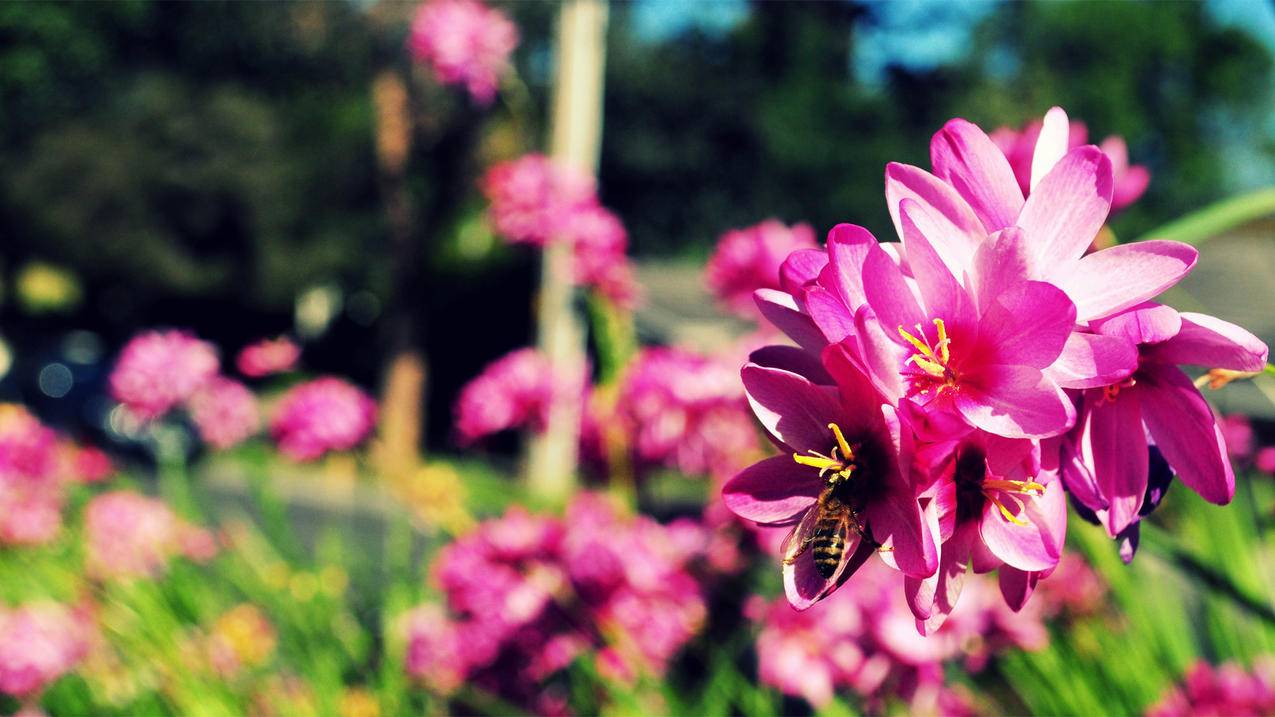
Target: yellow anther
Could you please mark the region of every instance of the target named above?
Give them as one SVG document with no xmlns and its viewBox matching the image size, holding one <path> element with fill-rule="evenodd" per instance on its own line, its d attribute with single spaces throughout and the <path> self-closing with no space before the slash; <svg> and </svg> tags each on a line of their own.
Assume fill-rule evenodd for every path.
<svg viewBox="0 0 1275 717">
<path fill-rule="evenodd" d="M 897 329 L 900 335 L 913 346 L 921 354 L 925 356 L 933 356 L 931 348 L 920 339 L 908 332 L 900 325 Z M 918 325 L 918 333 L 921 332 Z"/>
<path fill-rule="evenodd" d="M 797 453 L 793 453 L 793 459 L 796 463 L 820 469 L 821 471 L 830 469 L 841 470 L 843 466 L 841 462 L 835 459 L 819 455 L 807 456 Z"/>
<path fill-rule="evenodd" d="M 950 340 L 947 335 L 944 321 L 936 317 L 933 322 L 937 328 L 939 341 L 936 347 L 939 351 L 940 362 L 945 365 L 950 361 L 950 350 L 949 348 Z"/>
<path fill-rule="evenodd" d="M 998 508 L 1006 520 L 1020 526 L 1025 526 L 1028 524 L 1011 513 L 1001 501 L 995 498 L 989 498 Z"/>
<path fill-rule="evenodd" d="M 913 363 L 927 373 L 937 378 L 942 378 L 945 374 L 945 370 L 943 366 L 928 358 L 925 358 L 920 355 L 914 354 L 908 360 Z"/>
<path fill-rule="evenodd" d="M 1032 481 L 1025 481 L 1001 479 L 985 479 L 982 483 L 983 490 L 996 490 L 1010 493 L 1044 495 L 1045 490 L 1045 486 L 1039 483 Z"/>
<path fill-rule="evenodd" d="M 836 423 L 829 423 L 828 427 L 834 434 L 837 444 L 841 451 L 844 460 L 849 461 L 854 459 L 854 455 L 852 450 L 839 427 Z"/>
</svg>

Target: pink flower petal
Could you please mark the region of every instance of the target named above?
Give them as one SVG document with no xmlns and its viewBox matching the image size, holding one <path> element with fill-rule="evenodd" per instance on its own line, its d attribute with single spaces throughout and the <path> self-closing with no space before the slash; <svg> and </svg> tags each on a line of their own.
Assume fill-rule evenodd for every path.
<svg viewBox="0 0 1275 717">
<path fill-rule="evenodd" d="M 992 365 L 983 368 L 980 372 L 978 385 L 963 386 L 955 397 L 955 406 L 970 424 L 994 434 L 1011 438 L 1041 438 L 1059 434 L 1071 427 L 1075 419 L 1075 410 L 1071 402 L 1057 385 L 1038 370 L 1027 366 Z"/>
<path fill-rule="evenodd" d="M 1072 150 L 1034 187 L 1015 223 L 1024 230 L 1042 268 L 1064 266 L 1081 257 L 1099 231 L 1109 212 L 1112 189 L 1111 161 L 1094 146 L 1084 146 Z"/>
<path fill-rule="evenodd" d="M 828 266 L 821 272 L 820 283 L 835 292 L 845 306 L 854 311 L 866 303 L 863 285 L 863 265 L 869 253 L 880 248 L 874 236 L 861 226 L 847 224 L 838 224 L 829 233 L 827 241 Z"/>
<path fill-rule="evenodd" d="M 1051 284 L 1035 281 L 1025 281 L 1002 292 L 990 305 L 979 323 L 979 344 L 987 346 L 994 363 L 1030 366 L 1041 369 L 1048 367 L 1057 359 L 1064 347 L 1075 323 L 1075 308 L 1066 294 Z"/>
<path fill-rule="evenodd" d="M 972 123 L 962 119 L 952 119 L 933 138 L 931 144 L 931 159 L 935 174 L 949 182 L 974 211 L 988 233 L 1013 225 L 1024 205 L 1023 195 L 1008 160 L 984 132 Z"/>
<path fill-rule="evenodd" d="M 814 561 L 814 550 L 806 549 L 791 563 L 783 563 L 782 574 L 786 597 L 793 608 L 800 611 L 808 609 L 836 588 L 847 569 L 854 562 L 862 542 L 862 537 L 858 532 L 851 530 L 849 534 L 841 563 L 833 575 L 826 579 L 820 575 Z M 798 525 L 793 531 L 803 531 L 803 525 Z M 817 511 L 808 511 L 808 516 L 814 516 Z M 805 518 L 802 524 L 814 518 Z M 808 525 L 803 532 L 810 531 Z"/>
<path fill-rule="evenodd" d="M 1020 611 L 1032 594 L 1036 586 L 1040 572 L 1036 571 L 1023 571 L 1007 565 L 1001 567 L 998 571 L 998 583 L 1003 597 L 1010 608 L 1016 612 Z"/>
<path fill-rule="evenodd" d="M 1198 258 L 1198 251 L 1191 246 L 1178 242 L 1162 240 L 1152 240 L 1114 246 L 1083 257 L 1075 267 L 1059 278 L 1060 286 L 1076 301 L 1079 321 L 1108 316 L 1152 298 L 1174 285 L 1189 273 Z"/>
<path fill-rule="evenodd" d="M 1073 389 L 1093 388 L 1114 384 L 1129 377 L 1138 366 L 1138 351 L 1136 345 L 1124 338 L 1077 332 L 1070 332 L 1062 352 L 1052 365 L 1046 370 L 1046 375 L 1055 380 L 1061 387 Z"/>
<path fill-rule="evenodd" d="M 892 341 L 902 344 L 903 340 L 895 331 L 899 327 L 910 327 L 918 323 L 929 324 L 929 318 L 923 312 L 912 290 L 905 279 L 898 265 L 883 251 L 879 249 L 871 250 L 865 260 L 863 270 L 864 288 L 868 303 Z"/>
<path fill-rule="evenodd" d="M 1055 106 L 1046 113 L 1034 150 L 1031 163 L 1030 186 L 1033 192 L 1041 181 L 1065 155 L 1069 148 L 1069 128 L 1068 117 L 1063 109 Z"/>
<path fill-rule="evenodd" d="M 841 412 L 836 389 L 828 386 L 817 386 L 804 377 L 787 371 L 748 364 L 740 372 L 750 404 L 761 423 L 776 440 L 794 452 L 803 453 L 813 450 L 826 454 L 835 443 L 835 437 L 827 426 L 831 422 L 839 422 Z"/>
<path fill-rule="evenodd" d="M 815 353 L 819 352 L 827 342 L 818 328 L 808 315 L 804 314 L 790 295 L 781 291 L 770 289 L 759 289 L 754 292 L 755 303 L 763 316 L 800 346 Z"/>
<path fill-rule="evenodd" d="M 805 305 L 810 318 L 821 332 L 828 344 L 839 342 L 855 333 L 854 315 L 835 294 L 822 286 L 814 285 L 805 290 Z"/>
<path fill-rule="evenodd" d="M 1058 524 L 1065 526 L 1065 500 L 1060 482 L 1055 481 L 1046 488 L 1045 495 L 1039 497 L 1002 495 L 1002 504 L 1025 526 L 1008 520 L 997 506 L 989 500 L 985 503 L 979 526 L 980 537 L 991 553 L 1009 565 L 1024 570 L 1045 570 L 1056 565 L 1061 554 L 1062 545 L 1059 536 Z M 1063 508 L 1060 519 L 1058 508 L 1060 504 Z"/>
<path fill-rule="evenodd" d="M 815 470 L 795 463 L 789 454 L 768 458 L 751 465 L 730 479 L 722 489 L 722 496 L 728 508 L 741 517 L 762 524 L 786 524 L 796 521 L 813 506 L 826 483 Z"/>
<path fill-rule="evenodd" d="M 885 495 L 872 503 L 866 508 L 868 523 L 875 541 L 891 549 L 893 560 L 904 574 L 920 578 L 928 577 L 936 571 L 938 566 L 938 556 L 934 538 L 922 516 L 917 500 L 909 494 L 909 489 L 892 483 Z"/>
<path fill-rule="evenodd" d="M 1103 319 L 1091 321 L 1090 326 L 1100 334 L 1120 338 L 1135 344 L 1154 344 L 1166 341 L 1177 335 L 1182 327 L 1182 321 L 1178 312 L 1170 307 L 1150 302 L 1146 302 L 1120 313 Z"/>
<path fill-rule="evenodd" d="M 905 595 L 914 614 L 918 619 L 918 631 L 925 635 L 931 635 L 940 628 L 957 604 L 969 564 L 969 542 L 977 537 L 972 531 L 972 524 L 966 524 L 947 542 L 942 545 L 942 553 L 938 568 L 933 576 L 921 580 L 911 577 L 904 577 Z"/>
<path fill-rule="evenodd" d="M 1085 423 L 1080 427 L 1082 454 L 1091 469 L 1095 484 L 1107 503 L 1106 526 L 1110 536 L 1115 537 L 1129 525 L 1137 520 L 1147 488 L 1148 476 L 1148 452 L 1142 412 L 1138 398 L 1144 392 L 1137 390 L 1122 391 L 1114 401 L 1091 400 L 1087 401 Z"/>
<path fill-rule="evenodd" d="M 927 313 L 932 317 L 942 317 L 950 329 L 971 328 L 975 321 L 975 311 L 971 299 L 930 242 L 931 236 L 940 236 L 944 229 L 923 206 L 910 199 L 903 199 L 900 210 L 904 246 Z"/>
<path fill-rule="evenodd" d="M 828 263 L 828 256 L 825 251 L 817 249 L 800 249 L 790 253 L 780 266 L 780 285 L 783 291 L 794 295 L 798 294 L 802 288 L 814 282 Z"/>
<path fill-rule="evenodd" d="M 1261 371 L 1268 361 L 1268 348 L 1265 343 L 1243 328 L 1208 315 L 1188 312 L 1182 312 L 1181 330 L 1170 340 L 1150 350 L 1149 355 L 1156 360 L 1168 363 L 1188 364 L 1242 371 Z"/>
<path fill-rule="evenodd" d="M 971 208 L 950 185 L 919 167 L 891 162 L 887 165 L 885 190 L 887 203 L 898 236 L 902 238 L 903 232 L 899 211 L 900 204 L 905 198 L 917 201 L 934 215 L 942 230 L 930 237 L 936 251 L 948 266 L 956 267 L 965 265 L 987 233 Z"/>
<path fill-rule="evenodd" d="M 1188 376 L 1176 367 L 1152 363 L 1143 367 L 1139 374 L 1138 397 L 1142 406 L 1143 418 L 1156 444 L 1173 470 L 1184 483 L 1208 501 L 1218 504 L 1229 503 L 1235 492 L 1235 479 L 1220 429 L 1208 404 Z"/>
<path fill-rule="evenodd" d="M 974 293 L 980 313 L 985 313 L 999 295 L 1008 289 L 1033 276 L 1031 253 L 1024 233 L 1019 227 L 1009 227 L 989 237 L 982 243 L 975 254 L 969 275 L 970 287 Z"/>
<path fill-rule="evenodd" d="M 756 350 L 749 354 L 749 362 L 768 368 L 777 368 L 797 374 L 808 379 L 815 384 L 832 385 L 833 381 L 824 368 L 818 357 L 798 347 L 783 345 L 769 345 Z"/>
</svg>

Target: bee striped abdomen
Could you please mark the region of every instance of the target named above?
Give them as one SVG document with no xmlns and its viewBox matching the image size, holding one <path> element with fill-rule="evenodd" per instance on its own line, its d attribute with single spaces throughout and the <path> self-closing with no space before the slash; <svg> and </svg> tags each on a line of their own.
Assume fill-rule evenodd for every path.
<svg viewBox="0 0 1275 717">
<path fill-rule="evenodd" d="M 817 572 L 825 579 L 832 576 L 841 562 L 846 546 L 846 537 L 844 528 L 845 516 L 835 513 L 826 513 L 821 515 L 815 527 L 811 540 L 811 548 Z"/>
</svg>

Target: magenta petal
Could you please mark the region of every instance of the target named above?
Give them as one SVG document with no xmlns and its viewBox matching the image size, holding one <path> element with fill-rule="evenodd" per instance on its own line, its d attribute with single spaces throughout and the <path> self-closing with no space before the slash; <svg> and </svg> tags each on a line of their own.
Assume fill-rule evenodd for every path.
<svg viewBox="0 0 1275 717">
<path fill-rule="evenodd" d="M 910 268 L 918 286 L 927 314 L 932 317 L 942 317 L 947 323 L 949 328 L 970 327 L 974 322 L 975 314 L 970 297 L 931 244 L 930 237 L 939 235 L 943 229 L 921 205 L 910 199 L 904 199 L 900 208 L 904 244 Z"/>
<path fill-rule="evenodd" d="M 933 214 L 940 230 L 930 237 L 936 251 L 950 267 L 964 266 L 986 234 L 985 230 L 972 209 L 950 185 L 924 170 L 914 166 L 890 162 L 886 169 L 886 200 L 898 236 L 902 239 L 903 231 L 900 216 L 900 203 L 905 199 L 915 200 Z"/>
<path fill-rule="evenodd" d="M 1084 146 L 1071 150 L 1033 189 L 1016 222 L 1025 232 L 1042 268 L 1067 265 L 1081 257 L 1101 228 L 1109 212 L 1112 189 L 1111 161 L 1096 147 Z"/>
<path fill-rule="evenodd" d="M 1065 155 L 1069 148 L 1069 122 L 1065 111 L 1059 107 L 1053 107 L 1046 114 L 1033 153 L 1031 163 L 1030 186 L 1033 192 L 1041 181 Z"/>
<path fill-rule="evenodd" d="M 741 517 L 761 524 L 786 524 L 797 520 L 814 504 L 826 484 L 815 471 L 795 463 L 790 456 L 782 455 L 768 458 L 751 465 L 730 479 L 722 489 L 723 499 L 728 508 Z"/>
<path fill-rule="evenodd" d="M 842 420 L 837 390 L 829 386 L 817 386 L 804 377 L 787 371 L 748 364 L 740 371 L 748 399 L 755 414 L 770 434 L 779 442 L 794 452 L 806 454 L 811 449 L 825 454 L 835 443 L 835 438 L 827 424 Z"/>
<path fill-rule="evenodd" d="M 985 504 L 979 524 L 979 535 L 991 553 L 1010 566 L 1025 570 L 1044 570 L 1057 565 L 1062 548 L 1059 532 L 1065 530 L 1065 500 L 1060 482 L 1055 481 L 1046 488 L 1045 495 L 1038 497 L 999 494 L 1002 504 L 1025 525 L 1020 525 L 1005 518 L 1000 509 L 989 500 Z"/>
<path fill-rule="evenodd" d="M 1203 314 L 1183 312 L 1181 316 L 1181 329 L 1174 337 L 1163 344 L 1152 348 L 1149 353 L 1155 360 L 1167 363 L 1188 364 L 1242 371 L 1262 371 L 1268 359 L 1268 348 L 1265 343 L 1243 328 L 1217 318 Z"/>
<path fill-rule="evenodd" d="M 1024 279 L 1033 278 L 1033 270 L 1031 254 L 1023 231 L 1017 227 L 1009 227 L 989 237 L 980 245 L 974 257 L 969 279 L 980 313 L 985 313 L 998 296 L 1010 288 L 1022 283 Z"/>
<path fill-rule="evenodd" d="M 908 494 L 908 489 L 898 485 L 890 485 L 886 494 L 868 506 L 866 510 L 869 527 L 876 542 L 891 549 L 893 559 L 902 573 L 920 578 L 928 577 L 936 571 L 938 564 L 938 556 L 934 538 L 923 519 L 917 500 Z M 882 476 L 882 480 L 900 480 Z"/>
<path fill-rule="evenodd" d="M 880 323 L 868 305 L 860 308 L 855 318 L 857 354 L 865 366 L 868 375 L 879 392 L 893 405 L 897 405 L 905 390 L 898 368 L 907 351 L 896 342 L 897 333 L 889 331 Z"/>
<path fill-rule="evenodd" d="M 918 582 L 917 606 L 925 606 L 924 600 L 928 599 L 928 608 L 925 615 L 919 614 L 914 606 L 913 613 L 918 619 L 918 629 L 929 636 L 939 629 L 957 605 L 969 563 L 969 543 L 977 538 L 972 529 L 972 524 L 967 524 L 959 529 L 952 539 L 942 545 L 939 566 L 934 575 L 921 581 L 914 578 L 905 578 L 905 593 L 909 586 L 909 580 Z"/>
<path fill-rule="evenodd" d="M 998 582 L 1002 595 L 1010 609 L 1016 612 L 1020 611 L 1032 594 L 1037 584 L 1039 577 L 1039 571 L 1024 571 L 1008 566 L 1002 566 L 998 571 Z"/>
<path fill-rule="evenodd" d="M 931 159 L 935 174 L 949 182 L 974 211 L 988 233 L 1013 225 L 1024 205 L 1022 191 L 1005 156 L 982 130 L 964 119 L 952 119 L 933 138 L 931 144 Z"/>
<path fill-rule="evenodd" d="M 1052 365 L 1046 370 L 1046 375 L 1052 378 L 1063 388 L 1076 389 L 1101 387 L 1119 382 L 1131 375 L 1138 365 L 1138 351 L 1136 345 L 1123 338 L 1073 331 L 1068 336 L 1062 352 Z"/>
<path fill-rule="evenodd" d="M 918 323 L 929 324 L 929 318 L 922 311 L 912 290 L 905 279 L 898 265 L 879 247 L 869 251 L 864 263 L 863 274 L 865 295 L 870 306 L 888 334 L 900 327 L 910 327 Z M 904 340 L 895 333 L 891 338 L 899 344 Z"/>
<path fill-rule="evenodd" d="M 1090 326 L 1099 333 L 1107 336 L 1118 337 L 1135 344 L 1155 344 L 1167 341 L 1178 334 L 1182 327 L 1182 320 L 1178 312 L 1171 307 L 1150 302 L 1145 302 L 1112 316 L 1090 322 Z"/>
<path fill-rule="evenodd" d="M 1075 323 L 1075 308 L 1066 294 L 1051 284 L 1035 281 L 1025 281 L 1003 292 L 991 304 L 979 322 L 979 342 L 987 348 L 995 363 L 1027 366 L 1042 369 L 1052 364 L 1062 351 Z"/>
<path fill-rule="evenodd" d="M 1110 315 L 1155 297 L 1178 282 L 1188 274 L 1198 259 L 1198 250 L 1179 241 L 1151 240 L 1114 246 L 1083 257 L 1059 279 L 1059 285 L 1076 301 L 1079 321 Z"/>
<path fill-rule="evenodd" d="M 776 368 L 800 375 L 817 384 L 832 385 L 833 381 L 824 368 L 818 357 L 798 347 L 786 345 L 770 345 L 758 349 L 749 354 L 748 361 L 766 368 Z"/>
<path fill-rule="evenodd" d="M 1148 452 L 1142 412 L 1138 398 L 1142 391 L 1124 391 L 1113 401 L 1092 401 L 1086 412 L 1086 422 L 1082 427 L 1082 448 L 1087 449 L 1085 459 L 1092 468 L 1095 484 L 1107 503 L 1106 526 L 1110 536 L 1115 537 L 1131 523 L 1137 520 L 1147 488 L 1148 476 Z"/>
<path fill-rule="evenodd" d="M 800 249 L 790 253 L 781 265 L 779 273 L 781 289 L 790 294 L 797 295 L 806 286 L 816 281 L 820 273 L 828 265 L 828 256 L 825 251 L 817 249 Z"/>
<path fill-rule="evenodd" d="M 854 315 L 833 292 L 822 286 L 814 285 L 805 290 L 805 305 L 810 318 L 820 331 L 829 344 L 834 344 L 856 333 Z"/>
<path fill-rule="evenodd" d="M 789 294 L 774 289 L 759 289 L 754 292 L 754 301 L 763 316 L 800 346 L 815 353 L 820 352 L 827 342 L 818 328 L 809 316 L 803 313 Z"/>
<path fill-rule="evenodd" d="M 992 365 L 982 368 L 978 385 L 964 385 L 955 395 L 955 406 L 970 424 L 991 433 L 1010 438 L 1042 438 L 1063 433 L 1075 422 L 1075 411 L 1071 402 L 1057 385 L 1038 370 L 1027 366 Z"/>
<path fill-rule="evenodd" d="M 1173 470 L 1184 483 L 1208 501 L 1218 504 L 1229 503 L 1235 492 L 1235 479 L 1220 429 L 1208 404 L 1188 376 L 1176 367 L 1155 363 L 1144 366 L 1139 373 L 1138 396 L 1142 406 L 1143 418 L 1156 444 Z"/>
<path fill-rule="evenodd" d="M 854 312 L 866 302 L 863 286 L 863 266 L 869 252 L 880 247 L 873 235 L 862 227 L 850 224 L 839 224 L 829 232 L 827 243 L 828 266 L 821 272 L 820 282 L 826 287 L 835 292 L 842 302 Z"/>
<path fill-rule="evenodd" d="M 1074 498 L 1091 511 L 1107 510 L 1106 500 L 1102 495 L 1093 476 L 1092 469 L 1083 456 L 1088 449 L 1076 446 L 1069 435 L 1060 440 L 1060 473 L 1068 491 Z M 1076 440 L 1084 440 L 1079 435 Z M 1082 416 L 1081 421 L 1088 420 Z"/>
<path fill-rule="evenodd" d="M 881 412 L 883 400 L 865 373 L 857 358 L 851 355 L 844 344 L 834 344 L 825 349 L 822 358 L 823 365 L 838 387 L 841 399 L 840 413 L 847 418 L 839 427 L 847 433 L 856 428 L 868 428 L 875 431 L 885 431 Z"/>
</svg>

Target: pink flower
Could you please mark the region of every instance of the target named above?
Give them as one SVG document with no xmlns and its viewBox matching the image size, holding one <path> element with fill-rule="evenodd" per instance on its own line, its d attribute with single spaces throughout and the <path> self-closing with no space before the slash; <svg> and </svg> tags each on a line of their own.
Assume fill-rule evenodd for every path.
<svg viewBox="0 0 1275 717">
<path fill-rule="evenodd" d="M 728 476 L 739 470 L 760 453 L 760 447 L 738 378 L 737 365 L 719 357 L 702 356 L 678 348 L 654 348 L 641 351 L 627 371 L 618 402 L 617 412 L 626 427 L 639 467 L 656 466 L 672 467 L 688 475 Z"/>
<path fill-rule="evenodd" d="M 64 496 L 64 479 L 61 473 L 58 436 L 23 407 L 12 404 L 0 404 L 0 543 L 30 545 L 47 543 L 59 534 Z"/>
<path fill-rule="evenodd" d="M 1269 474 L 1275 474 L 1275 447 L 1267 446 L 1258 450 L 1255 456 L 1255 466 L 1260 470 Z"/>
<path fill-rule="evenodd" d="M 1242 414 L 1233 414 L 1222 417 L 1219 421 L 1219 427 L 1222 432 L 1227 449 L 1233 459 L 1243 461 L 1253 457 L 1254 451 L 1254 432 L 1249 418 Z"/>
<path fill-rule="evenodd" d="M 799 224 L 789 227 L 774 219 L 770 219 L 748 228 L 731 230 L 721 236 L 705 270 L 705 281 L 718 299 L 736 313 L 752 317 L 756 312 L 752 296 L 756 289 L 781 289 L 779 277 L 780 266 L 791 253 L 803 249 L 816 249 L 814 231 L 808 224 Z"/>
<path fill-rule="evenodd" d="M 483 193 L 491 204 L 488 216 L 496 233 L 511 243 L 523 243 L 541 247 L 552 241 L 566 239 L 565 229 L 575 212 L 596 205 L 595 185 L 590 177 L 557 164 L 548 157 L 538 154 L 531 154 L 493 166 L 479 183 Z"/>
<path fill-rule="evenodd" d="M 573 248 L 575 280 L 579 285 L 593 288 L 615 303 L 629 308 L 637 301 L 638 291 L 626 253 L 627 245 L 627 232 L 617 216 L 601 206 L 591 205 L 576 209 L 568 214 L 562 232 Z"/>
<path fill-rule="evenodd" d="M 462 443 L 467 444 L 504 430 L 527 429 L 538 432 L 543 430 L 549 405 L 557 390 L 569 395 L 584 392 L 583 379 L 570 380 L 566 377 L 558 377 L 540 352 L 529 347 L 512 352 L 486 366 L 480 374 L 463 387 L 455 407 L 456 429 Z"/>
<path fill-rule="evenodd" d="M 187 332 L 172 330 L 146 332 L 133 337 L 122 351 L 110 377 L 111 395 L 142 419 L 157 419 L 187 399 L 217 374 L 219 362 L 215 348 Z"/>
<path fill-rule="evenodd" d="M 1234 717 L 1256 717 L 1275 713 L 1275 662 L 1269 657 L 1259 657 L 1250 671 L 1235 663 L 1228 663 L 1215 668 L 1202 661 L 1195 664 L 1187 673 L 1182 685 L 1170 689 L 1159 702 L 1147 711 L 1147 717 L 1188 717 L 1198 715 L 1212 715 Z"/>
<path fill-rule="evenodd" d="M 519 41 L 518 30 L 504 13 L 475 0 L 429 0 L 420 6 L 412 23 L 407 47 L 415 58 L 431 67 L 440 83 L 464 86 L 476 102 L 487 106 L 494 98 L 503 75 L 510 70 L 509 57 Z"/>
<path fill-rule="evenodd" d="M 260 428 L 260 417 L 255 396 L 246 386 L 234 380 L 218 376 L 196 392 L 187 402 L 188 411 L 202 439 L 216 449 L 227 449 L 243 441 L 254 434 Z"/>
<path fill-rule="evenodd" d="M 293 387 L 281 398 L 275 408 L 270 425 L 271 434 L 285 455 L 295 460 L 304 461 L 317 459 L 329 451 L 345 451 L 355 448 L 374 428 L 376 417 L 376 404 L 370 396 L 350 383 L 335 377 L 322 377 Z"/>
<path fill-rule="evenodd" d="M 1189 377 L 1176 364 L 1189 364 L 1245 371 L 1260 371 L 1269 355 L 1265 344 L 1238 326 L 1202 314 L 1180 313 L 1168 307 L 1148 303 L 1091 325 L 1098 334 L 1120 339 L 1138 346 L 1138 369 L 1126 380 L 1084 391 L 1077 426 L 1063 443 L 1062 470 L 1068 489 L 1079 502 L 1098 513 L 1111 536 L 1118 536 L 1137 521 L 1148 494 L 1148 436 L 1181 481 L 1208 501 L 1226 505 L 1234 495 L 1234 475 L 1217 418 Z"/>
<path fill-rule="evenodd" d="M 101 449 L 91 446 L 80 446 L 68 441 L 62 445 L 62 458 L 64 462 L 63 471 L 69 480 L 88 484 L 102 482 L 115 473 L 115 468 L 109 456 Z"/>
<path fill-rule="evenodd" d="M 407 650 L 405 665 L 408 673 L 425 684 L 432 690 L 445 695 L 453 692 L 463 684 L 466 667 L 461 660 L 463 651 L 456 628 L 439 605 L 424 604 L 413 609 L 402 618 L 407 635 Z"/>
<path fill-rule="evenodd" d="M 785 454 L 760 461 L 733 477 L 722 490 L 727 506 L 741 517 L 761 524 L 794 526 L 787 542 L 783 570 L 786 596 L 796 609 L 806 609 L 833 591 L 880 545 L 888 554 L 888 560 L 904 573 L 922 578 L 932 575 L 939 565 L 933 530 L 922 517 L 908 467 L 911 462 L 911 428 L 906 417 L 887 404 L 839 345 L 825 353 L 825 365 L 837 386 L 818 385 L 799 373 L 748 363 L 741 374 L 753 411 Z M 841 541 L 840 561 L 816 556 L 820 551 L 811 545 L 822 522 L 820 504 L 835 507 L 834 516 L 844 516 L 839 529 L 823 528 L 834 541 Z"/>
<path fill-rule="evenodd" d="M 236 366 L 241 374 L 250 378 L 258 378 L 291 370 L 296 366 L 301 354 L 300 346 L 287 337 L 279 337 L 275 339 L 264 339 L 244 347 L 236 357 Z"/>
<path fill-rule="evenodd" d="M 66 606 L 52 602 L 37 602 L 14 608 L 0 608 L 0 691 L 21 699 L 38 695 L 49 685 L 75 668 L 88 652 L 91 629 L 86 617 Z"/>
<path fill-rule="evenodd" d="M 1144 193 L 1149 183 L 1150 175 L 1145 166 L 1129 166 L 1126 143 L 1123 138 L 1115 135 L 1107 137 L 1099 147 L 1112 163 L 1114 187 L 1112 202 L 1113 213 L 1130 205 Z M 1023 194 L 1027 195 L 1031 191 L 1032 162 L 1044 122 L 1038 120 L 1029 123 L 1020 132 L 1003 126 L 992 132 L 989 137 L 1005 155 L 1011 166 Z M 1067 148 L 1075 148 L 1087 144 L 1088 134 L 1086 126 L 1082 123 L 1072 121 L 1066 129 Z"/>
<path fill-rule="evenodd" d="M 129 491 L 115 491 L 98 495 L 89 502 L 84 512 L 84 531 L 86 546 L 86 571 L 98 579 L 155 577 L 164 572 L 170 560 L 188 547 L 193 533 L 197 540 L 200 529 L 183 521 L 162 501 Z"/>
</svg>

